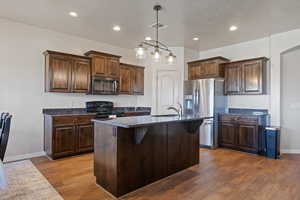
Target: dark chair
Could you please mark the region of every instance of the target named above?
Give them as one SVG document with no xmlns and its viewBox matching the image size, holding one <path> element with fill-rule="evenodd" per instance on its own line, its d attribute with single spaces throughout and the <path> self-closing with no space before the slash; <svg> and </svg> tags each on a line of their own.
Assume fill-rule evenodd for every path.
<svg viewBox="0 0 300 200">
<path fill-rule="evenodd" d="M 9 113 L 1 113 L 0 120 L 0 140 L 1 142 L 2 132 L 4 131 L 2 131 L 4 124 L 5 117 L 6 119 L 9 115 Z"/>
<path fill-rule="evenodd" d="M 12 116 L 10 115 L 6 115 L 6 117 L 4 119 L 2 123 L 3 123 L 3 127 L 1 132 L 0 145 L 0 160 L 2 161 L 4 160 L 4 156 L 6 151 L 8 141 L 10 130 L 11 120 Z"/>
<path fill-rule="evenodd" d="M 3 127 L 3 125 L 4 119 L 10 114 L 8 113 L 3 112 L 2 114 L 1 112 L 0 121 L 0 129 L 4 128 Z"/>
</svg>

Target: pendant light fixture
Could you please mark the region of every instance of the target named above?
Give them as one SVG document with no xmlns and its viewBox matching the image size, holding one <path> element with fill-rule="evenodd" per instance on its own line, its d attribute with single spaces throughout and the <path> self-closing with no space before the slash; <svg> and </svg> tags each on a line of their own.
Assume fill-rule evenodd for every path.
<svg viewBox="0 0 300 200">
<path fill-rule="evenodd" d="M 136 53 L 136 57 L 139 59 L 143 59 L 145 58 L 147 53 L 147 48 L 145 47 L 149 47 L 153 48 L 153 51 L 149 54 L 151 54 L 155 62 L 159 62 L 162 56 L 163 51 L 164 52 L 167 52 L 167 56 L 166 57 L 167 61 L 169 64 L 173 64 L 176 58 L 176 57 L 168 47 L 168 46 L 159 41 L 159 33 L 158 35 L 159 28 L 163 25 L 159 23 L 159 19 L 158 14 L 161 9 L 162 11 L 162 6 L 160 5 L 155 5 L 153 8 L 153 9 L 156 13 L 156 23 L 154 26 L 156 30 L 156 36 L 155 40 L 148 40 L 141 42 L 139 46 L 136 48 L 135 49 Z"/>
</svg>

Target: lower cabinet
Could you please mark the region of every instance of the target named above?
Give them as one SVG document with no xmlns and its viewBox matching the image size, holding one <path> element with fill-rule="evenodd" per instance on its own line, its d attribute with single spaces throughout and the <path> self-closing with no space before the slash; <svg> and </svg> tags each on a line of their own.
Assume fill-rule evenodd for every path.
<svg viewBox="0 0 300 200">
<path fill-rule="evenodd" d="M 219 134 L 219 146 L 252 153 L 258 153 L 259 151 L 259 126 L 258 121 L 253 118 L 248 118 L 244 117 L 244 118 L 233 116 L 221 116 L 219 121 L 219 128 L 218 126 L 219 131 L 218 136 Z"/>
<path fill-rule="evenodd" d="M 222 146 L 233 147 L 236 145 L 236 130 L 235 125 L 230 123 L 224 123 L 226 122 L 222 123 L 221 122 L 219 129 L 219 142 Z"/>
<path fill-rule="evenodd" d="M 258 152 L 258 126 L 254 125 L 250 125 L 240 124 L 238 125 L 237 140 L 237 144 L 239 148 L 245 151 L 254 152 Z"/>
<path fill-rule="evenodd" d="M 92 151 L 93 150 L 94 142 L 94 128 L 92 124 L 87 124 L 89 125 L 78 125 L 77 128 L 78 135 L 77 142 L 77 151 L 80 152 Z"/>
<path fill-rule="evenodd" d="M 75 139 L 76 135 L 76 127 L 72 126 L 64 126 L 60 127 L 56 127 L 54 128 L 53 137 L 53 154 L 56 156 L 61 157 L 59 156 L 64 156 L 75 153 L 76 149 L 76 143 Z"/>
<path fill-rule="evenodd" d="M 92 152 L 94 148 L 94 128 L 91 119 L 95 118 L 95 115 L 79 116 L 55 116 L 45 115 L 45 119 L 44 123 L 45 128 L 44 147 L 46 154 L 53 159 L 56 159 L 62 157 L 74 155 L 86 152 Z"/>
</svg>

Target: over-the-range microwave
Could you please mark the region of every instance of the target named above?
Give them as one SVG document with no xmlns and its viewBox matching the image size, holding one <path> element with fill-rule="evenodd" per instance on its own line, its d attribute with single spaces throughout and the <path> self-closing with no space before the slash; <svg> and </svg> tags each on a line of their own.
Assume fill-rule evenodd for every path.
<svg viewBox="0 0 300 200">
<path fill-rule="evenodd" d="M 90 94 L 101 95 L 115 95 L 119 94 L 119 81 L 120 80 L 111 78 L 94 76 L 92 78 Z"/>
</svg>

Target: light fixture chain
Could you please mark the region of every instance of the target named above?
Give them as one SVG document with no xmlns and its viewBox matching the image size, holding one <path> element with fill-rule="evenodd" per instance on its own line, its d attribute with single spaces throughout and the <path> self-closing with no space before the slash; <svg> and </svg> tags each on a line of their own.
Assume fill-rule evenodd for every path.
<svg viewBox="0 0 300 200">
<path fill-rule="evenodd" d="M 159 40 L 158 35 L 158 26 L 159 26 L 158 22 L 159 24 L 158 19 L 158 15 L 159 9 L 157 9 L 156 12 L 156 23 L 157 21 L 156 26 L 156 46 L 158 46 L 158 38 Z"/>
</svg>

